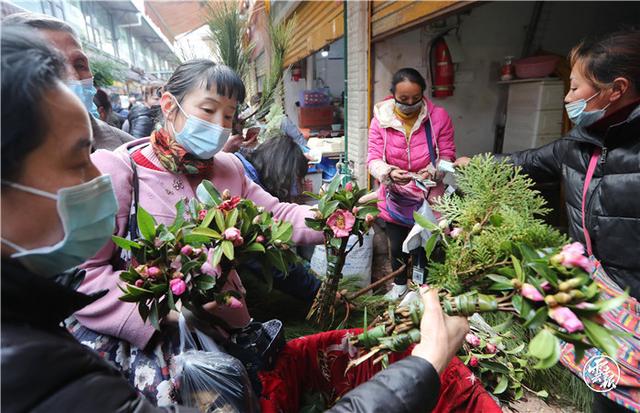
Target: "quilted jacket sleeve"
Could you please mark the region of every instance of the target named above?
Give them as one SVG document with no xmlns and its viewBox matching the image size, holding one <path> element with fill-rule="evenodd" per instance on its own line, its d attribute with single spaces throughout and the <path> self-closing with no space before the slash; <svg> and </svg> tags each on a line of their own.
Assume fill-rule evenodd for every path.
<svg viewBox="0 0 640 413">
<path fill-rule="evenodd" d="M 430 411 L 437 404 L 440 387 L 440 380 L 436 371 L 428 361 L 418 357 L 410 356 L 393 364 L 388 368 L 378 373 L 374 377 L 347 393 L 329 412 L 334 413 L 345 413 L 349 412 L 368 413 L 412 413 L 420 411 Z"/>
<path fill-rule="evenodd" d="M 524 173 L 528 174 L 532 179 L 538 182 L 557 182 L 561 177 L 561 172 L 564 155 L 569 143 L 568 139 L 560 139 L 541 147 L 517 152 L 511 154 L 498 157 L 499 159 L 505 157 L 511 161 L 515 166 L 520 166 Z"/>
</svg>

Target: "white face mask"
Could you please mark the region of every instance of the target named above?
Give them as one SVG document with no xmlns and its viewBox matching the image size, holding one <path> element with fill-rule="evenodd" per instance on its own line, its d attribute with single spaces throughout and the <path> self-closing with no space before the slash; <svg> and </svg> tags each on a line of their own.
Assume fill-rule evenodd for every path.
<svg viewBox="0 0 640 413">
<path fill-rule="evenodd" d="M 592 111 L 585 111 L 588 102 L 601 93 L 600 91 L 587 99 L 581 99 L 565 104 L 565 108 L 568 116 L 574 125 L 584 127 L 588 127 L 603 117 L 607 108 L 612 104 L 610 103 L 604 107 L 604 108 Z"/>
<path fill-rule="evenodd" d="M 228 139 L 231 133 L 231 129 L 225 128 L 219 125 L 208 122 L 186 113 L 182 108 L 175 98 L 174 98 L 178 107 L 185 117 L 186 121 L 181 131 L 177 133 L 172 123 L 171 125 L 176 142 L 184 148 L 188 152 L 200 159 L 211 159 L 217 153 L 222 150 Z"/>
</svg>

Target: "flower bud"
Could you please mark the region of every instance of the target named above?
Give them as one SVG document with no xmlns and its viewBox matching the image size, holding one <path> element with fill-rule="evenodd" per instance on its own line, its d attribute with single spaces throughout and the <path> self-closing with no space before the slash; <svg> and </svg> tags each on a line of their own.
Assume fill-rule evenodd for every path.
<svg viewBox="0 0 640 413">
<path fill-rule="evenodd" d="M 318 220 L 319 220 L 323 219 L 323 215 L 319 210 L 315 210 L 317 211 L 314 211 L 314 218 Z"/>
<path fill-rule="evenodd" d="M 515 278 L 514 277 L 511 281 L 511 284 L 514 288 L 519 289 L 521 288 L 523 284 L 522 283 L 519 279 Z"/>
<path fill-rule="evenodd" d="M 566 304 L 570 302 L 572 298 L 570 295 L 564 292 L 560 292 L 556 294 L 555 293 L 554 297 L 558 304 Z"/>
<path fill-rule="evenodd" d="M 359 211 L 359 208 L 356 206 L 355 205 L 352 209 L 352 211 L 353 215 L 357 215 Z"/>
<path fill-rule="evenodd" d="M 261 214 L 265 211 L 264 207 L 259 206 L 257 209 L 257 211 L 260 215 Z"/>
<path fill-rule="evenodd" d="M 222 198 L 223 200 L 227 200 L 231 198 L 231 194 L 229 190 L 227 189 L 225 189 L 222 194 Z"/>
<path fill-rule="evenodd" d="M 193 249 L 190 245 L 186 245 L 182 247 L 180 252 L 184 255 L 189 256 L 193 253 Z"/>
<path fill-rule="evenodd" d="M 348 192 L 352 192 L 353 190 L 353 183 L 351 182 L 347 182 L 345 186 L 345 190 Z"/>
<path fill-rule="evenodd" d="M 530 284 L 524 283 L 521 288 L 520 293 L 522 296 L 532 301 L 542 301 L 545 299 L 542 295 L 534 286 Z"/>
<path fill-rule="evenodd" d="M 481 343 L 481 341 L 479 337 L 471 333 L 469 333 L 465 335 L 465 341 L 470 345 L 473 347 L 478 347 Z"/>
<path fill-rule="evenodd" d="M 572 290 L 568 292 L 570 293 L 569 294 L 573 300 L 580 300 L 585 298 L 585 294 L 578 290 Z"/>
<path fill-rule="evenodd" d="M 559 289 L 562 291 L 567 291 L 580 286 L 583 284 L 583 279 L 579 278 L 580 277 L 576 277 L 571 279 L 570 279 L 559 284 Z"/>
<path fill-rule="evenodd" d="M 158 277 L 161 273 L 161 271 L 158 267 L 152 266 L 147 269 L 147 274 L 150 278 L 154 279 Z"/>
<path fill-rule="evenodd" d="M 198 219 L 202 221 L 203 220 L 204 220 L 208 212 L 207 210 L 203 209 L 204 210 L 200 210 L 198 214 Z"/>
<path fill-rule="evenodd" d="M 141 288 L 144 284 L 144 280 L 140 279 L 137 279 L 135 282 L 135 286 L 139 288 Z"/>
<path fill-rule="evenodd" d="M 456 238 L 458 238 L 462 233 L 463 232 L 462 228 L 458 227 L 456 227 L 450 232 L 450 236 L 455 239 Z"/>
<path fill-rule="evenodd" d="M 184 278 L 184 274 L 183 273 L 179 271 L 175 271 L 172 275 L 172 279 L 182 279 Z"/>
<path fill-rule="evenodd" d="M 261 243 L 261 244 L 264 243 L 265 239 L 266 238 L 262 235 L 258 235 L 256 238 L 256 242 Z"/>
<path fill-rule="evenodd" d="M 231 296 L 227 299 L 226 305 L 227 304 L 230 308 L 237 309 L 242 308 L 243 306 L 242 302 L 235 297 Z"/>
<path fill-rule="evenodd" d="M 473 355 L 470 359 L 469 364 L 472 367 L 477 367 L 479 363 L 478 358 L 474 356 Z"/>
<path fill-rule="evenodd" d="M 442 219 L 438 224 L 439 228 L 444 231 L 444 230 L 448 229 L 449 225 L 450 224 L 446 221 L 448 220 Z"/>
<path fill-rule="evenodd" d="M 370 225 L 374 222 L 375 218 L 372 214 L 368 213 L 365 217 L 365 222 L 369 225 Z"/>
<path fill-rule="evenodd" d="M 476 223 L 472 228 L 472 234 L 479 234 L 481 232 L 482 228 L 481 224 L 480 223 Z"/>
<path fill-rule="evenodd" d="M 549 260 L 551 264 L 556 265 L 560 265 L 563 259 L 562 255 L 560 254 L 555 254 Z"/>
<path fill-rule="evenodd" d="M 486 352 L 490 354 L 494 354 L 497 352 L 497 348 L 494 344 L 490 343 L 488 343 L 485 348 Z"/>
<path fill-rule="evenodd" d="M 277 240 L 273 240 L 275 241 L 273 242 L 276 247 L 280 247 L 282 245 L 282 241 L 278 239 L 275 239 Z"/>
<path fill-rule="evenodd" d="M 187 286 L 185 282 L 181 279 L 179 278 L 175 278 L 170 281 L 169 285 L 171 290 L 174 295 L 182 295 L 186 290 Z"/>
<path fill-rule="evenodd" d="M 289 250 L 289 248 L 290 248 L 288 244 L 284 243 L 283 242 L 280 248 L 285 251 Z"/>
<path fill-rule="evenodd" d="M 254 225 L 258 225 L 262 224 L 263 220 L 261 215 L 256 215 L 258 216 L 255 216 L 252 222 Z"/>
<path fill-rule="evenodd" d="M 558 304 L 558 303 L 553 295 L 547 295 L 544 300 L 547 305 L 552 308 L 557 306 Z"/>
</svg>

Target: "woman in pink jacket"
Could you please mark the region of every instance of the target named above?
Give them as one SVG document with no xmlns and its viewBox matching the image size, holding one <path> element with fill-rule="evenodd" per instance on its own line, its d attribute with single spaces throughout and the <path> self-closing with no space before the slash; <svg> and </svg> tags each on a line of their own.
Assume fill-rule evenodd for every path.
<svg viewBox="0 0 640 413">
<path fill-rule="evenodd" d="M 390 242 L 393 271 L 399 269 L 408 257 L 402 251 L 402 244 L 413 224 L 413 211 L 419 209 L 425 199 L 431 200 L 443 194 L 442 173 L 436 171 L 440 160 L 454 161 L 455 157 L 454 129 L 451 119 L 444 109 L 435 105 L 424 96 L 426 82 L 419 72 L 411 68 L 404 68 L 394 74 L 391 85 L 392 95 L 375 105 L 374 114 L 369 131 L 368 162 L 369 171 L 381 184 L 378 194 L 380 216 L 386 223 L 386 229 Z M 391 291 L 387 294 L 387 298 L 393 300 L 401 298 L 407 292 L 407 270 L 396 277 Z M 423 267 L 425 263 L 424 251 L 414 254 L 414 262 L 418 261 Z M 423 180 L 431 180 L 436 182 L 437 186 L 426 188 L 422 185 Z"/>
<path fill-rule="evenodd" d="M 165 123 L 148 138 L 139 139 L 112 151 L 96 151 L 91 159 L 101 173 L 111 175 L 119 206 L 116 218 L 116 235 L 125 236 L 130 233 L 130 217 L 136 191 L 139 198 L 138 205 L 154 216 L 158 223 L 168 224 L 174 220 L 176 212 L 175 206 L 180 200 L 193 198 L 198 184 L 204 179 L 208 179 L 221 191 L 228 189 L 231 195 L 249 199 L 273 213 L 275 217 L 293 223 L 293 241 L 298 244 L 318 244 L 322 242 L 322 233 L 307 228 L 304 219 L 312 215 L 310 207 L 280 202 L 246 177 L 241 163 L 232 153 L 221 152 L 228 138 L 237 106 L 246 97 L 243 82 L 231 69 L 208 60 L 195 60 L 179 65 L 166 85 L 160 103 Z M 104 289 L 108 291 L 104 297 L 75 313 L 76 321 L 69 327 L 78 340 L 89 344 L 97 351 L 121 366 L 132 383 L 152 400 L 161 403 L 169 397 L 171 379 L 168 369 L 172 347 L 163 333 L 156 333 L 151 324 L 143 322 L 135 304 L 119 301 L 122 291 L 118 288 L 120 271 L 127 265 L 120 258 L 120 250 L 110 241 L 92 258 L 85 263 L 86 277 L 78 291 L 89 293 Z M 217 306 L 207 309 L 224 320 L 233 328 L 243 328 L 251 321 L 245 302 L 241 300 L 244 305 L 240 308 Z M 245 292 L 237 274 L 233 273 L 223 288 Z M 155 373 L 144 366 L 155 366 Z M 138 377 L 145 374 L 150 377 Z"/>
</svg>

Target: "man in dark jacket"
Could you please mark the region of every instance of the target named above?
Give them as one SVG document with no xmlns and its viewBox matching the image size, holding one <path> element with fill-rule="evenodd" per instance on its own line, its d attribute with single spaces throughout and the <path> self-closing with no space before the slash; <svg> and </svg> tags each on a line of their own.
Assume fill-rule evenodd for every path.
<svg viewBox="0 0 640 413">
<path fill-rule="evenodd" d="M 153 130 L 159 114 L 159 91 L 161 88 L 161 84 L 152 84 L 144 87 L 143 99 L 143 104 L 136 104 L 129 108 L 128 118 L 123 127 L 124 130 L 136 138 L 142 138 L 150 136 Z"/>
<path fill-rule="evenodd" d="M 72 81 L 83 82 L 93 78 L 87 57 L 82 48 L 81 43 L 73 28 L 63 21 L 49 16 L 25 12 L 10 15 L 3 19 L 3 25 L 24 25 L 38 30 L 51 45 L 59 51 L 66 58 L 67 76 L 66 82 Z M 113 150 L 125 143 L 131 141 L 133 137 L 119 129 L 113 127 L 91 115 L 91 124 L 94 141 L 93 146 L 94 150 L 100 149 Z M 93 105 L 93 96 L 87 93 L 81 99 L 87 105 Z"/>
</svg>

